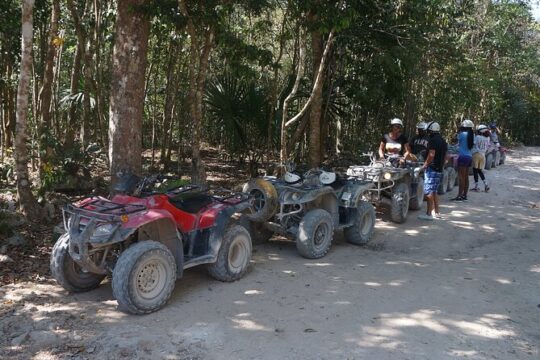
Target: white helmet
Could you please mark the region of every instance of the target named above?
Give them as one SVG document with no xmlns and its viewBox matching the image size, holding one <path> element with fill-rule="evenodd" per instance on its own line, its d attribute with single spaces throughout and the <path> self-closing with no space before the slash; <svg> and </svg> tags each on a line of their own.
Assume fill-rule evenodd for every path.
<svg viewBox="0 0 540 360">
<path fill-rule="evenodd" d="M 334 172 L 330 172 L 322 171 L 320 175 L 319 174 L 319 179 L 322 184 L 327 185 L 332 184 L 336 179 L 336 175 Z"/>
<path fill-rule="evenodd" d="M 393 118 L 390 122 L 391 127 L 393 125 L 399 125 L 403 127 L 403 121 L 398 118 Z"/>
<path fill-rule="evenodd" d="M 296 174 L 290 172 L 286 172 L 284 176 L 284 181 L 289 184 L 295 184 L 300 182 L 301 181 L 301 177 L 297 174 Z"/>
<path fill-rule="evenodd" d="M 426 125 L 426 131 L 437 132 L 441 131 L 440 130 L 440 126 L 437 122 L 433 121 Z"/>
<path fill-rule="evenodd" d="M 461 124 L 462 127 L 467 128 L 473 128 L 474 126 L 473 122 L 471 120 L 467 119 L 465 119 Z"/>
<path fill-rule="evenodd" d="M 482 124 L 477 127 L 477 131 L 482 132 L 486 131 L 487 129 L 488 131 L 488 127 L 485 125 Z"/>
<path fill-rule="evenodd" d="M 416 126 L 416 128 L 420 130 L 424 130 L 426 129 L 426 125 L 428 125 L 424 122 L 419 122 Z"/>
</svg>

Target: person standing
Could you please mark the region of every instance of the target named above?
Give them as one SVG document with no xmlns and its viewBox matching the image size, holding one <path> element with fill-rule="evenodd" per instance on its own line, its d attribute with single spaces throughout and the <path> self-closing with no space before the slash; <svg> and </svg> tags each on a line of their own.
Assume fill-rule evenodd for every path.
<svg viewBox="0 0 540 360">
<path fill-rule="evenodd" d="M 416 125 L 416 135 L 411 139 L 411 143 L 412 153 L 417 157 L 418 161 L 424 161 L 427 156 L 427 149 L 429 138 L 426 133 L 425 129 L 427 124 L 425 122 L 421 122 Z"/>
<path fill-rule="evenodd" d="M 469 168 L 472 164 L 472 155 L 471 150 L 474 144 L 474 136 L 473 129 L 474 125 L 471 120 L 465 119 L 462 123 L 459 132 L 457 136 L 459 153 L 458 160 L 458 178 L 459 180 L 458 193 L 456 197 L 451 199 L 453 201 L 467 201 L 467 195 L 469 187 Z"/>
<path fill-rule="evenodd" d="M 471 189 L 471 191 L 481 191 L 478 187 L 478 177 L 480 177 L 484 184 L 484 188 L 485 192 L 488 192 L 490 188 L 484 175 L 483 170 L 485 166 L 485 155 L 490 145 L 491 140 L 490 139 L 489 128 L 485 125 L 479 125 L 477 129 L 477 133 L 474 138 L 474 145 L 471 151 L 473 158 L 473 173 L 475 184 L 474 188 Z"/>
<path fill-rule="evenodd" d="M 427 207 L 426 214 L 419 215 L 418 218 L 424 220 L 442 219 L 439 207 L 439 200 L 437 192 L 440 182 L 443 176 L 444 166 L 446 158 L 447 148 L 447 144 L 440 134 L 440 125 L 436 122 L 431 122 L 426 125 L 427 135 L 429 139 L 427 147 L 427 157 L 425 160 L 422 168 L 425 170 L 424 175 L 424 191 L 427 201 Z"/>
<path fill-rule="evenodd" d="M 382 138 L 380 143 L 379 150 L 379 157 L 382 159 L 393 155 L 398 156 L 403 156 L 407 159 L 411 151 L 407 137 L 402 133 L 403 126 L 403 122 L 397 118 L 393 118 L 390 123 L 391 129 L 389 133 L 385 133 Z"/>
</svg>

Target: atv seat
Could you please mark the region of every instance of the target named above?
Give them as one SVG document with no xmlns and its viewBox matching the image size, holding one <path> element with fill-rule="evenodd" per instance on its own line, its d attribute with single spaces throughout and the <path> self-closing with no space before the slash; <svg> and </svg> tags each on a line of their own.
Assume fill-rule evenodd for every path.
<svg viewBox="0 0 540 360">
<path fill-rule="evenodd" d="M 194 214 L 199 212 L 203 208 L 211 204 L 214 200 L 210 195 L 202 193 L 184 193 L 170 198 L 170 201 L 174 206 L 183 211 Z"/>
</svg>

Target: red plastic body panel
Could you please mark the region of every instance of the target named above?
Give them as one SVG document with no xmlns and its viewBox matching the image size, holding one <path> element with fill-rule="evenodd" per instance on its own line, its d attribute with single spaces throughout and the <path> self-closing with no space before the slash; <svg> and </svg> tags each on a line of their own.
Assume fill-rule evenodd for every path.
<svg viewBox="0 0 540 360">
<path fill-rule="evenodd" d="M 179 230 L 184 233 L 190 232 L 194 230 L 208 228 L 213 226 L 218 215 L 226 205 L 217 202 L 202 209 L 198 214 L 190 214 L 179 209 L 169 202 L 169 198 L 165 195 L 156 195 L 145 198 L 139 198 L 122 195 L 117 195 L 111 201 L 123 204 L 141 204 L 146 206 L 148 210 L 147 215 L 130 215 L 129 219 L 125 226 L 132 227 L 139 226 L 150 221 L 163 217 L 171 218 L 176 223 Z"/>
</svg>

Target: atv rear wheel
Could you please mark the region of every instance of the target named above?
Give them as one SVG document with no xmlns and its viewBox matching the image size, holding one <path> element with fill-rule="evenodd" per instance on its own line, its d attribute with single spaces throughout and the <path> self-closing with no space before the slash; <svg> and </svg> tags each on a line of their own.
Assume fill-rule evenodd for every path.
<svg viewBox="0 0 540 360">
<path fill-rule="evenodd" d="M 412 210 L 418 210 L 422 207 L 424 199 L 424 181 L 423 177 L 420 177 L 418 181 L 416 191 L 416 195 L 415 197 L 410 199 L 409 202 L 409 209 Z"/>
<path fill-rule="evenodd" d="M 62 287 L 71 292 L 82 292 L 91 290 L 99 286 L 105 275 L 101 274 L 97 274 L 85 271 L 72 259 L 69 253 L 69 234 L 65 233 L 59 238 L 53 247 L 50 262 L 50 269 L 53 276 Z"/>
<path fill-rule="evenodd" d="M 219 281 L 230 282 L 240 279 L 246 272 L 251 259 L 252 250 L 252 246 L 250 234 L 246 228 L 240 225 L 236 224 L 230 226 L 225 230 L 217 258 L 215 263 L 208 265 L 208 271 L 211 276 Z"/>
<path fill-rule="evenodd" d="M 270 182 L 260 178 L 252 179 L 244 185 L 243 192 L 248 193 L 252 196 L 252 199 L 250 209 L 251 213 L 247 215 L 252 221 L 264 222 L 272 217 L 276 213 L 278 205 L 278 196 L 275 188 Z"/>
<path fill-rule="evenodd" d="M 493 162 L 493 155 L 494 154 L 490 153 L 486 156 L 485 163 L 485 168 L 486 170 L 490 170 L 492 168 Z"/>
<path fill-rule="evenodd" d="M 371 239 L 373 235 L 375 223 L 375 210 L 372 204 L 364 201 L 360 201 L 357 207 L 353 225 L 344 229 L 345 238 L 347 242 L 357 245 L 363 245 L 368 243 Z"/>
<path fill-rule="evenodd" d="M 399 183 L 394 187 L 392 195 L 391 204 L 391 221 L 398 223 L 402 223 L 406 220 L 408 212 L 409 204 L 409 200 L 410 196 L 408 187 L 406 183 Z"/>
<path fill-rule="evenodd" d="M 447 192 L 451 192 L 456 184 L 457 176 L 455 169 L 451 167 L 448 168 L 448 177 Z"/>
<path fill-rule="evenodd" d="M 159 242 L 149 240 L 133 244 L 121 254 L 117 262 L 113 273 L 112 284 L 113 295 L 117 299 L 119 307 L 122 311 L 134 314 L 146 314 L 159 310 L 170 298 L 176 282 L 176 261 L 168 248 Z"/>
<path fill-rule="evenodd" d="M 331 246 L 334 231 L 334 227 L 332 217 L 328 211 L 321 209 L 313 209 L 305 214 L 305 215 L 300 222 L 296 239 L 296 247 L 301 256 L 311 259 L 321 258 L 328 252 Z"/>
</svg>

